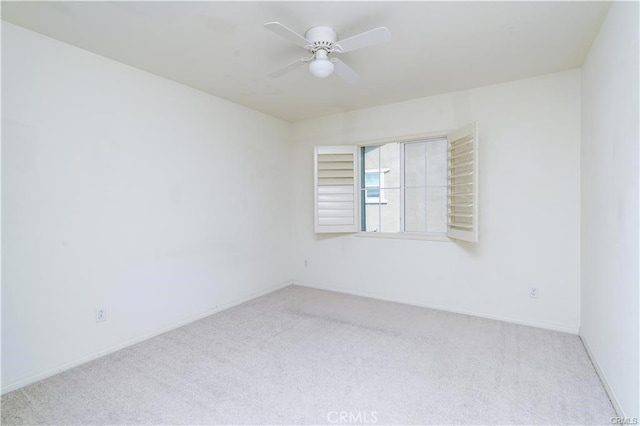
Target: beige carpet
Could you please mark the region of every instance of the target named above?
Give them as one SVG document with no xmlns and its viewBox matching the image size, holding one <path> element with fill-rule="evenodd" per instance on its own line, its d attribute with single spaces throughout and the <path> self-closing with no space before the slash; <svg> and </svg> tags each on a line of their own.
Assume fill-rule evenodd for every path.
<svg viewBox="0 0 640 426">
<path fill-rule="evenodd" d="M 373 424 L 607 424 L 615 413 L 578 337 L 573 335 L 434 310 L 292 286 L 141 343 L 3 396 L 1 424 Z"/>
</svg>

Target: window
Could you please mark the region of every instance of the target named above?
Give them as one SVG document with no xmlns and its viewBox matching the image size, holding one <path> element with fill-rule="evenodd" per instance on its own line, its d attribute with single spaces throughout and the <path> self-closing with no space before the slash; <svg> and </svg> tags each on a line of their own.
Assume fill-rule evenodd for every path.
<svg viewBox="0 0 640 426">
<path fill-rule="evenodd" d="M 406 142 L 398 142 L 361 147 L 361 160 L 362 168 L 365 172 L 361 184 L 361 232 L 412 233 L 431 234 L 444 236 L 446 232 L 447 196 L 447 138 L 435 138 Z"/>
<path fill-rule="evenodd" d="M 354 146 L 319 146 L 315 148 L 314 191 L 315 233 L 356 232 L 373 232 L 395 235 L 403 234 L 447 236 L 451 238 L 472 242 L 478 242 L 478 141 L 476 127 L 474 123 L 441 137 L 418 139 L 358 147 Z"/>
</svg>

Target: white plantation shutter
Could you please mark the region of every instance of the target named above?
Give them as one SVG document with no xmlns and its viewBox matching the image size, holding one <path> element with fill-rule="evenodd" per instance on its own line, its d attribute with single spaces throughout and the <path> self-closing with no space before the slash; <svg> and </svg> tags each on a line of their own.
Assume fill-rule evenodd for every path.
<svg viewBox="0 0 640 426">
<path fill-rule="evenodd" d="M 357 211 L 357 165 L 358 151 L 356 146 L 317 146 L 315 149 L 314 164 L 315 233 L 330 233 L 358 232 Z"/>
<path fill-rule="evenodd" d="M 448 142 L 447 161 L 447 183 L 448 187 L 447 208 L 447 237 L 472 242 L 478 242 L 478 207 L 477 203 L 478 197 L 478 142 L 476 124 L 471 124 L 451 133 L 447 137 Z"/>
</svg>

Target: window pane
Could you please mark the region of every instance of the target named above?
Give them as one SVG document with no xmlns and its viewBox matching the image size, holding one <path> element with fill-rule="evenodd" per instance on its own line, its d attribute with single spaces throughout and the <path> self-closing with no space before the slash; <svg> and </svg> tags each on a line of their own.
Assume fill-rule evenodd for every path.
<svg viewBox="0 0 640 426">
<path fill-rule="evenodd" d="M 432 186 L 446 186 L 447 180 L 446 170 L 447 162 L 447 139 L 436 139 L 438 140 L 433 140 L 427 143 L 426 151 L 427 159 L 427 185 Z"/>
<path fill-rule="evenodd" d="M 380 171 L 384 173 L 384 177 L 382 181 L 383 187 L 388 188 L 400 188 L 400 176 L 399 172 L 400 160 L 399 151 L 400 143 L 390 143 L 381 146 L 379 151 L 380 153 L 380 162 L 379 167 Z"/>
<path fill-rule="evenodd" d="M 400 232 L 400 189 L 386 189 L 384 192 L 384 197 L 387 203 L 379 205 L 381 221 L 380 224 L 380 232 L 390 232 L 395 233 Z"/>
<path fill-rule="evenodd" d="M 426 184 L 425 177 L 425 142 L 418 142 L 414 143 L 408 143 L 404 145 L 405 159 L 405 185 L 408 187 L 424 186 Z"/>
<path fill-rule="evenodd" d="M 364 218 L 362 226 L 364 231 L 369 232 L 380 232 L 380 204 L 366 204 L 363 206 L 364 212 Z"/>
<path fill-rule="evenodd" d="M 445 137 L 417 142 L 397 143 L 363 147 L 362 152 L 362 215 L 363 231 L 372 232 L 409 232 L 446 233 L 446 203 L 447 199 L 446 154 L 447 142 Z M 401 165 L 405 176 L 400 175 Z M 404 229 L 399 228 L 403 221 Z M 401 148 L 404 155 L 400 156 Z"/>
<path fill-rule="evenodd" d="M 405 232 L 426 232 L 426 225 L 425 221 L 426 209 L 426 195 L 425 188 L 407 188 L 405 191 Z"/>
<path fill-rule="evenodd" d="M 363 148 L 364 160 L 364 170 L 379 170 L 380 166 L 379 160 L 380 148 L 379 146 L 367 146 Z"/>
<path fill-rule="evenodd" d="M 446 213 L 447 209 L 446 205 L 447 201 L 447 187 L 437 187 L 435 188 L 428 188 L 427 193 L 427 232 L 440 233 L 446 233 Z"/>
</svg>

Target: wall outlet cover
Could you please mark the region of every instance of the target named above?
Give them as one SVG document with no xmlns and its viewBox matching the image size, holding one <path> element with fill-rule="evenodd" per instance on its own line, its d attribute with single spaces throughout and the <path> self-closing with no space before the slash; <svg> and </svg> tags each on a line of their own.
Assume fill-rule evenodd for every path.
<svg viewBox="0 0 640 426">
<path fill-rule="evenodd" d="M 97 308 L 95 312 L 95 316 L 96 322 L 101 322 L 106 321 L 106 309 L 104 308 Z"/>
</svg>

